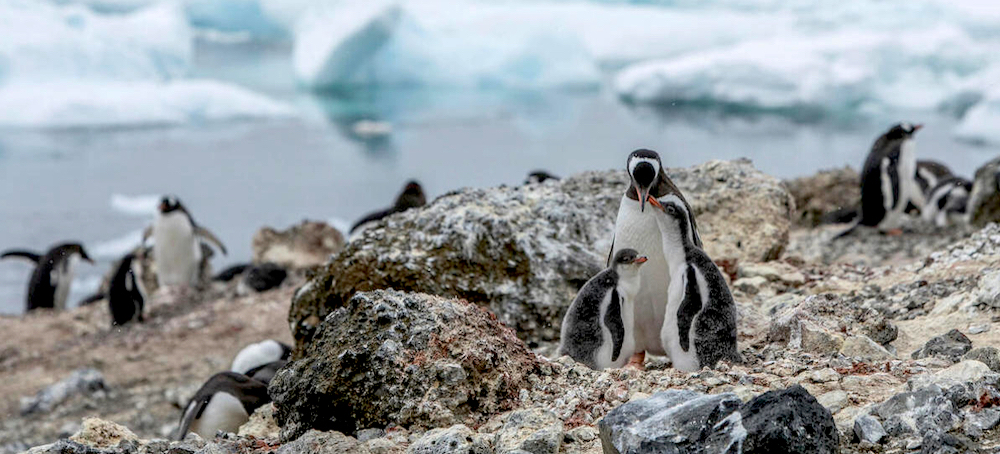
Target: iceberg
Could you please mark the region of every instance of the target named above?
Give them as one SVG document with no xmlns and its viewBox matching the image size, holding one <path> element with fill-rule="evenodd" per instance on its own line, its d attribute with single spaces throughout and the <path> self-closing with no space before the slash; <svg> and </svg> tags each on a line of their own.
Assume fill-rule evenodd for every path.
<svg viewBox="0 0 1000 454">
<path fill-rule="evenodd" d="M 960 139 L 972 142 L 1000 145 L 1000 89 L 994 88 L 986 94 L 982 100 L 969 109 L 954 130 L 954 135 Z"/>
<path fill-rule="evenodd" d="M 141 217 L 153 217 L 156 212 L 162 196 L 157 194 L 151 194 L 132 196 L 120 194 L 113 194 L 110 199 L 110 206 L 116 211 L 127 215 Z"/>
</svg>

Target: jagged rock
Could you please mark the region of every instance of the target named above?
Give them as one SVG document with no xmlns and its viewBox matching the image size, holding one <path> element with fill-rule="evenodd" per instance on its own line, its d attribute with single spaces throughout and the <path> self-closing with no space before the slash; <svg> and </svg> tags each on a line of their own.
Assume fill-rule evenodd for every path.
<svg viewBox="0 0 1000 454">
<path fill-rule="evenodd" d="M 856 439 L 860 441 L 867 442 L 874 444 L 878 444 L 887 434 L 882 425 L 877 419 L 869 415 L 862 415 L 855 419 L 854 427 L 853 431 Z"/>
<path fill-rule="evenodd" d="M 847 357 L 860 359 L 864 361 L 879 361 L 892 359 L 893 355 L 880 345 L 865 335 L 859 335 L 855 336 L 849 336 L 844 342 L 839 352 Z"/>
<path fill-rule="evenodd" d="M 742 424 L 746 431 L 746 438 L 743 443 L 743 454 L 758 453 L 834 453 L 838 451 L 839 441 L 839 434 L 830 411 L 825 408 L 807 391 L 798 384 L 785 389 L 767 392 L 747 402 L 740 410 L 742 417 Z"/>
<path fill-rule="evenodd" d="M 973 360 L 981 362 L 988 366 L 993 372 L 1000 372 L 1000 350 L 991 346 L 975 348 L 967 352 L 962 358 L 966 360 Z"/>
<path fill-rule="evenodd" d="M 954 362 L 959 361 L 965 353 L 972 349 L 972 341 L 957 329 L 953 329 L 943 335 L 937 336 L 931 339 L 920 349 L 912 353 L 911 358 L 918 359 L 934 356 L 942 357 Z"/>
<path fill-rule="evenodd" d="M 936 385 L 942 388 L 947 388 L 955 385 L 976 382 L 991 374 L 992 372 L 989 367 L 979 361 L 971 360 L 965 360 L 932 374 L 922 374 L 914 376 L 908 382 L 909 389 L 916 389 L 931 385 Z"/>
<path fill-rule="evenodd" d="M 465 425 L 458 424 L 447 428 L 440 428 L 429 431 L 408 447 L 407 454 L 490 454 L 494 452 L 489 442 L 481 435 L 473 431 Z"/>
<path fill-rule="evenodd" d="M 768 281 L 781 283 L 787 286 L 796 287 L 803 285 L 806 281 L 805 276 L 797 269 L 793 266 L 782 262 L 775 261 L 764 263 L 754 263 L 740 264 L 738 268 L 738 273 L 741 278 L 763 278 L 765 283 Z"/>
<path fill-rule="evenodd" d="M 886 419 L 883 425 L 883 427 L 887 435 L 891 437 L 899 437 L 914 433 L 915 429 L 908 419 L 897 414 Z"/>
<path fill-rule="evenodd" d="M 536 409 L 514 411 L 504 415 L 502 425 L 495 438 L 494 445 L 497 454 L 505 454 L 520 450 L 526 451 L 533 454 L 558 454 L 563 437 L 562 422 L 552 411 Z"/>
<path fill-rule="evenodd" d="M 81 429 L 69 439 L 72 441 L 93 447 L 104 448 L 116 446 L 123 441 L 137 442 L 139 439 L 132 431 L 125 427 L 109 421 L 105 421 L 97 418 L 84 418 Z"/>
<path fill-rule="evenodd" d="M 978 448 L 976 444 L 963 437 L 948 433 L 942 430 L 933 428 L 925 432 L 920 447 L 920 454 L 952 454 L 976 452 Z"/>
<path fill-rule="evenodd" d="M 322 222 L 305 220 L 301 223 L 283 231 L 278 231 L 270 227 L 264 227 L 255 234 L 252 241 L 253 257 L 253 263 L 274 263 L 282 267 L 290 269 L 302 269 L 309 268 L 327 263 L 330 257 L 343 249 L 345 242 L 342 232 Z"/>
<path fill-rule="evenodd" d="M 808 227 L 815 227 L 823 222 L 825 215 L 843 209 L 855 208 L 858 204 L 860 199 L 860 183 L 858 173 L 850 167 L 846 166 L 842 168 L 820 171 L 816 175 L 784 181 L 794 199 L 796 210 L 793 220 L 797 225 Z"/>
<path fill-rule="evenodd" d="M 912 391 L 900 393 L 893 396 L 884 402 L 874 407 L 874 413 L 883 419 L 887 419 L 892 417 L 909 413 L 918 408 L 930 405 L 939 405 L 948 401 L 942 389 L 935 385 L 933 385 Z"/>
<path fill-rule="evenodd" d="M 821 326 L 821 322 L 807 310 L 800 305 L 788 308 L 780 313 L 770 324 L 767 338 L 769 342 L 782 344 L 790 348 L 797 348 L 810 352 L 822 354 L 831 354 L 839 351 L 844 341 L 841 335 Z"/>
<path fill-rule="evenodd" d="M 835 413 L 846 407 L 849 402 L 849 398 L 846 392 L 839 390 L 835 390 L 820 395 L 817 397 L 817 401 L 832 413 Z"/>
<path fill-rule="evenodd" d="M 269 403 L 256 409 L 250 417 L 248 422 L 244 424 L 239 428 L 238 433 L 241 436 L 252 436 L 258 438 L 277 439 L 280 433 L 280 428 L 277 424 L 274 418 L 274 408 L 273 403 Z"/>
<path fill-rule="evenodd" d="M 599 172 L 587 172 L 548 184 L 478 189 L 468 188 L 443 195 L 427 206 L 400 213 L 361 233 L 294 297 L 288 318 L 298 343 L 306 342 L 316 323 L 351 298 L 356 292 L 387 288 L 461 298 L 487 306 L 506 324 L 527 340 L 556 340 L 561 316 L 581 285 L 605 266 L 618 205 L 629 178 L 623 170 Z M 762 261 L 779 257 L 787 241 L 791 198 L 779 181 L 756 171 L 748 161 L 714 161 L 691 168 L 668 170 L 693 207 L 707 251 L 715 260 Z"/>
<path fill-rule="evenodd" d="M 998 172 L 1000 172 L 1000 158 L 995 158 L 977 169 L 975 173 L 972 190 L 970 194 L 967 209 L 967 213 L 970 224 L 976 227 L 982 227 L 989 223 L 1000 221 L 1000 196 L 998 182 Z"/>
<path fill-rule="evenodd" d="M 708 395 L 686 390 L 669 390 L 659 392 L 646 399 L 633 400 L 612 410 L 598 424 L 604 452 L 610 454 L 636 454 L 652 452 L 679 452 L 700 453 L 723 452 L 742 441 L 739 417 L 724 425 L 718 425 L 743 404 L 736 395 L 731 393 Z"/>
<path fill-rule="evenodd" d="M 964 416 L 965 423 L 969 426 L 974 427 L 980 431 L 980 432 L 992 429 L 1000 425 L 1000 410 L 994 409 L 985 409 L 975 412 L 967 412 Z"/>
<path fill-rule="evenodd" d="M 98 370 L 86 368 L 73 371 L 68 377 L 39 391 L 34 397 L 21 398 L 21 415 L 48 412 L 65 401 L 77 395 L 100 393 L 105 391 L 106 387 L 103 375 Z"/>
<path fill-rule="evenodd" d="M 282 428 L 282 439 L 289 440 L 311 428 L 353 433 L 357 430 L 388 425 L 438 427 L 460 423 L 477 423 L 485 417 L 513 408 L 528 375 L 538 370 L 537 359 L 515 335 L 491 314 L 470 303 L 422 294 L 406 293 L 390 290 L 359 293 L 345 306 L 330 314 L 319 327 L 313 342 L 307 345 L 299 358 L 281 370 L 272 381 L 269 390 L 275 404 L 277 420 Z"/>
<path fill-rule="evenodd" d="M 323 432 L 313 430 L 309 430 L 301 436 L 294 440 L 284 444 L 278 449 L 276 454 L 337 454 L 346 453 L 369 454 L 371 453 L 354 438 L 335 431 Z"/>
</svg>

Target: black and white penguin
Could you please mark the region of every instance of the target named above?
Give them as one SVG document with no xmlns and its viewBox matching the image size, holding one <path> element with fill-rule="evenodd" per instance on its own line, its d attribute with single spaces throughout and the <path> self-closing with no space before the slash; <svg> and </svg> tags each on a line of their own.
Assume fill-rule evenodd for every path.
<svg viewBox="0 0 1000 454">
<path fill-rule="evenodd" d="M 288 363 L 286 359 L 281 359 L 262 365 L 256 367 L 247 371 L 246 375 L 254 379 L 262 382 L 268 385 L 278 371 Z"/>
<path fill-rule="evenodd" d="M 250 371 L 260 366 L 279 360 L 286 360 L 290 357 L 291 351 L 291 347 L 281 342 L 272 339 L 268 339 L 263 341 L 245 346 L 235 357 L 230 368 L 230 371 L 249 375 Z"/>
<path fill-rule="evenodd" d="M 404 186 L 403 190 L 397 197 L 394 205 L 389 208 L 371 213 L 358 220 L 350 229 L 351 234 L 368 224 L 379 220 L 392 214 L 402 212 L 412 208 L 421 207 L 427 204 L 426 199 L 423 189 L 420 184 L 415 180 L 411 180 Z"/>
<path fill-rule="evenodd" d="M 714 367 L 719 360 L 740 361 L 737 345 L 737 311 L 734 300 L 722 273 L 708 255 L 690 240 L 690 210 L 681 199 L 675 196 L 668 196 L 658 201 L 651 199 L 651 203 L 659 206 L 657 220 L 663 232 L 663 248 L 668 258 L 671 277 L 666 314 L 660 333 L 661 341 L 676 369 L 689 372 L 699 370 L 703 367 Z"/>
<path fill-rule="evenodd" d="M 127 255 L 121 260 L 117 269 L 111 280 L 106 297 L 107 297 L 112 326 L 121 326 L 133 321 L 144 322 L 143 312 L 146 295 L 145 288 L 142 282 L 142 268 L 135 260 L 135 253 Z"/>
<path fill-rule="evenodd" d="M 952 171 L 945 164 L 932 160 L 917 160 L 916 165 L 915 181 L 926 202 L 930 197 L 930 193 L 940 182 L 949 177 L 953 176 Z M 907 206 L 906 213 L 916 215 L 920 214 L 923 211 L 911 202 Z"/>
<path fill-rule="evenodd" d="M 626 364 L 634 352 L 635 342 L 633 333 L 634 323 L 633 301 L 640 286 L 640 267 L 647 259 L 631 249 L 622 249 L 616 253 L 610 266 L 589 280 L 580 290 L 568 310 L 562 322 L 559 354 L 569 356 L 595 370 L 612 367 L 619 368 Z"/>
<path fill-rule="evenodd" d="M 621 200 L 615 226 L 615 231 L 609 259 L 619 251 L 626 248 L 641 251 L 648 259 L 648 263 L 641 268 L 642 285 L 635 299 L 636 362 L 640 362 L 645 352 L 657 355 L 665 355 L 660 338 L 668 297 L 667 292 L 671 277 L 668 267 L 668 259 L 663 248 L 662 235 L 655 210 L 647 210 L 647 196 L 659 199 L 673 195 L 682 201 L 690 214 L 689 224 L 693 227 L 688 232 L 690 241 L 700 247 L 701 241 L 693 214 L 680 191 L 665 173 L 658 154 L 652 150 L 640 149 L 629 154 L 626 166 L 631 181 Z"/>
<path fill-rule="evenodd" d="M 916 167 L 915 144 L 912 135 L 923 126 L 903 122 L 894 126 L 876 140 L 871 149 L 862 170 L 860 186 L 861 198 L 860 216 L 855 225 L 838 235 L 838 237 L 848 234 L 858 226 L 876 227 L 880 230 L 887 231 L 897 229 L 902 226 L 902 220 L 906 209 L 911 202 L 918 210 L 923 208 L 925 200 L 916 180 Z"/>
<path fill-rule="evenodd" d="M 42 255 L 29 251 L 19 250 L 10 250 L 0 254 L 0 259 L 9 258 L 23 258 L 37 264 L 29 281 L 27 296 L 26 311 L 42 308 L 66 309 L 66 302 L 73 280 L 76 263 L 80 260 L 93 264 L 93 260 L 89 257 L 82 245 L 78 243 L 65 243 L 53 247 L 46 253 Z"/>
<path fill-rule="evenodd" d="M 544 170 L 536 170 L 529 173 L 524 183 L 525 185 L 532 184 L 536 184 L 544 182 L 549 180 L 553 180 L 558 181 L 560 178 Z"/>
<path fill-rule="evenodd" d="M 208 241 L 215 244 L 224 255 L 227 249 L 214 234 L 197 224 L 177 197 L 168 194 L 161 201 L 153 225 L 146 229 L 143 236 L 143 244 L 151 235 L 154 239 L 153 256 L 156 267 L 157 282 L 161 286 L 186 286 L 197 285 L 200 277 L 202 259 L 205 253 L 202 249 L 202 241 Z"/>
<path fill-rule="evenodd" d="M 966 219 L 967 207 L 972 189 L 972 182 L 962 177 L 952 176 L 941 181 L 929 191 L 929 195 L 922 214 L 924 220 L 935 223 L 938 227 L 945 227 L 954 223 L 964 223 Z"/>
<path fill-rule="evenodd" d="M 217 431 L 234 432 L 249 420 L 249 416 L 259 407 L 270 402 L 266 384 L 242 374 L 231 372 L 223 372 L 212 376 L 196 393 L 186 406 L 181 416 L 176 438 L 181 441 L 190 431 L 196 433 L 204 439 L 209 440 L 214 439 Z"/>
</svg>

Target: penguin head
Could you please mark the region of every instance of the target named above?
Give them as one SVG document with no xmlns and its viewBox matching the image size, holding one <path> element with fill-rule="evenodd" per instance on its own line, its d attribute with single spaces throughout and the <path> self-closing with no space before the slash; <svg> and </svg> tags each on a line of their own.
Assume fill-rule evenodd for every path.
<svg viewBox="0 0 1000 454">
<path fill-rule="evenodd" d="M 632 270 L 637 271 L 640 266 L 648 260 L 647 257 L 639 255 L 637 251 L 633 249 L 626 248 L 618 251 L 613 258 L 613 267 L 617 270 Z"/>
<path fill-rule="evenodd" d="M 559 180 L 559 178 L 552 174 L 544 170 L 536 170 L 529 173 L 524 183 L 525 185 L 530 184 L 536 184 L 541 183 L 548 180 Z"/>
<path fill-rule="evenodd" d="M 627 170 L 630 176 L 631 184 L 636 192 L 638 199 L 640 203 L 641 211 L 644 211 L 646 200 L 652 187 L 659 178 L 662 170 L 662 166 L 659 155 L 654 151 L 646 149 L 639 149 L 632 152 L 629 156 L 627 162 Z"/>
<path fill-rule="evenodd" d="M 56 247 L 56 248 L 63 257 L 69 257 L 73 255 L 78 255 L 83 260 L 91 264 L 95 263 L 87 253 L 82 244 L 73 242 L 75 243 L 66 243 Z"/>
<path fill-rule="evenodd" d="M 649 202 L 663 213 L 667 219 L 669 225 L 673 226 L 681 241 L 695 243 L 691 230 L 691 220 L 687 206 L 680 198 L 675 195 L 669 195 L 660 200 L 650 197 Z"/>
<path fill-rule="evenodd" d="M 395 205 L 396 211 L 403 211 L 410 208 L 420 207 L 426 205 L 426 197 L 420 184 L 415 180 L 411 180 L 407 182 L 402 191 L 397 198 Z"/>
<path fill-rule="evenodd" d="M 914 133 L 924 126 L 920 124 L 915 125 L 908 122 L 903 122 L 893 126 L 885 135 L 888 140 L 901 140 L 911 138 Z"/>
<path fill-rule="evenodd" d="M 182 208 L 182 205 L 179 199 L 174 195 L 165 195 L 161 200 L 159 207 L 159 213 L 166 214 Z"/>
</svg>

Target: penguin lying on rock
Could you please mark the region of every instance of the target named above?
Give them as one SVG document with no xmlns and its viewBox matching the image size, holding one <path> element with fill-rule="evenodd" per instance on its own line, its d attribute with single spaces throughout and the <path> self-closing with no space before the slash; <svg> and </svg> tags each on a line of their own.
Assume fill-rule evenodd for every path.
<svg viewBox="0 0 1000 454">
<path fill-rule="evenodd" d="M 218 431 L 234 432 L 249 420 L 249 416 L 258 408 L 272 401 L 267 392 L 267 384 L 242 374 L 231 372 L 221 372 L 208 379 L 189 402 L 182 413 L 176 436 L 176 440 L 183 440 L 189 431 L 196 433 L 204 439 L 209 440 L 213 439 Z"/>
<path fill-rule="evenodd" d="M 16 257 L 26 259 L 36 264 L 35 268 L 29 281 L 26 305 L 26 312 L 41 308 L 53 308 L 61 310 L 66 309 L 66 301 L 72 284 L 76 262 L 81 259 L 91 264 L 94 263 L 80 243 L 65 243 L 53 247 L 43 255 L 29 251 L 19 250 L 9 250 L 0 254 L 0 259 Z"/>
<path fill-rule="evenodd" d="M 235 357 L 230 368 L 231 371 L 243 374 L 250 375 L 251 370 L 275 361 L 286 360 L 290 357 L 291 351 L 291 347 L 281 342 L 272 339 L 268 339 L 263 341 L 245 346 Z"/>
</svg>

